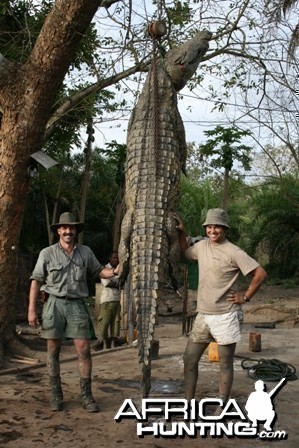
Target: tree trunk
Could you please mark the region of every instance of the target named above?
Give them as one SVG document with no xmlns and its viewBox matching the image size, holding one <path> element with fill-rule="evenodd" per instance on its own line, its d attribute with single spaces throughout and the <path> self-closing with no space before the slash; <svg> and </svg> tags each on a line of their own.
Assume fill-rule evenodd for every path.
<svg viewBox="0 0 299 448">
<path fill-rule="evenodd" d="M 85 217 L 86 203 L 88 191 L 89 182 L 90 178 L 90 174 L 92 159 L 92 143 L 94 140 L 94 135 L 93 137 L 94 131 L 92 125 L 92 121 L 88 124 L 87 129 L 88 136 L 87 143 L 85 150 L 85 164 L 84 169 L 81 186 L 81 192 L 80 215 L 80 221 L 84 223 Z M 81 232 L 78 237 L 79 244 L 83 244 L 83 232 Z"/>
<path fill-rule="evenodd" d="M 3 112 L 0 140 L 1 147 L 0 160 L 0 198 L 1 202 L 0 215 L 0 365 L 4 363 L 1 349 L 6 342 L 13 339 L 15 328 L 15 280 L 17 276 L 17 257 L 19 238 L 29 184 L 27 169 L 30 162 L 30 154 L 41 149 L 46 124 L 49 118 L 53 102 L 70 64 L 73 59 L 78 45 L 99 6 L 104 3 L 107 7 L 114 2 L 102 2 L 98 0 L 56 0 L 52 10 L 47 17 L 30 56 L 24 65 L 12 63 L 0 54 L 0 102 Z"/>
<path fill-rule="evenodd" d="M 223 190 L 222 199 L 221 203 L 221 207 L 225 210 L 227 210 L 228 202 L 229 181 L 229 175 L 230 171 L 226 168 L 225 169 L 224 177 Z"/>
<path fill-rule="evenodd" d="M 59 184 L 56 193 L 53 210 L 52 219 L 51 224 L 55 224 L 58 220 L 57 214 L 58 206 L 61 192 L 63 177 L 64 171 L 64 167 L 62 164 L 61 167 L 59 180 Z M 49 245 L 53 244 L 55 240 L 55 236 L 53 232 L 51 231 L 49 217 L 49 213 L 47 213 L 47 225 L 49 241 Z"/>
</svg>

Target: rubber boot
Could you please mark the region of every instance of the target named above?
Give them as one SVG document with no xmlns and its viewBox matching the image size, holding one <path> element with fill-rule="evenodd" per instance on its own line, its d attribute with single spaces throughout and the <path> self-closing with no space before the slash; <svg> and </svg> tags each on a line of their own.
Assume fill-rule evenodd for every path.
<svg viewBox="0 0 299 448">
<path fill-rule="evenodd" d="M 98 339 L 93 343 L 92 342 L 91 348 L 96 351 L 98 351 L 102 349 L 103 347 L 103 341 L 102 341 Z"/>
<path fill-rule="evenodd" d="M 89 378 L 81 378 L 80 380 L 81 396 L 81 403 L 84 409 L 85 409 L 89 412 L 99 412 L 99 409 L 100 410 L 98 405 L 95 401 L 92 395 L 91 388 L 91 379 Z"/>
<path fill-rule="evenodd" d="M 63 410 L 63 394 L 61 386 L 61 379 L 59 375 L 55 376 L 50 376 L 50 384 L 52 393 L 51 408 L 52 411 L 59 411 Z"/>
</svg>

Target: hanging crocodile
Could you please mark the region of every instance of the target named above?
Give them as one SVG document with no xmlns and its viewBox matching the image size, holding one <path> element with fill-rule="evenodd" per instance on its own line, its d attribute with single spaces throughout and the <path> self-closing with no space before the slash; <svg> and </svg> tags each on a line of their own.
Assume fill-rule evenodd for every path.
<svg viewBox="0 0 299 448">
<path fill-rule="evenodd" d="M 119 250 L 120 268 L 120 277 L 128 281 L 130 299 L 134 301 L 136 309 L 138 337 L 138 353 L 142 368 L 141 384 L 143 397 L 147 397 L 150 391 L 151 365 L 151 350 L 153 341 L 158 291 L 170 277 L 175 288 L 178 275 L 178 264 L 180 257 L 180 252 L 174 214 L 178 206 L 180 175 L 184 167 L 187 153 L 184 127 L 177 105 L 177 92 L 182 89 L 195 72 L 200 62 L 208 49 L 212 33 L 208 31 L 201 31 L 183 45 L 171 50 L 164 56 L 153 60 L 142 92 L 131 116 L 128 128 L 125 193 L 126 211 L 122 224 Z"/>
</svg>

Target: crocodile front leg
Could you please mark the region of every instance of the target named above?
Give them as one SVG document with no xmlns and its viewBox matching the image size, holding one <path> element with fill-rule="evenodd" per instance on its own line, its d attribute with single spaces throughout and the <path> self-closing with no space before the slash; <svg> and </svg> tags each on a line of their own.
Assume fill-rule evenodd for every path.
<svg viewBox="0 0 299 448">
<path fill-rule="evenodd" d="M 168 240 L 169 248 L 169 256 L 168 254 L 169 262 L 169 273 L 172 283 L 174 290 L 177 292 L 178 288 L 179 268 L 178 261 L 180 259 L 181 253 L 179 244 L 178 239 L 177 230 L 176 228 L 177 222 L 173 216 L 173 212 L 169 212 L 165 221 L 166 231 L 166 235 Z"/>
<path fill-rule="evenodd" d="M 119 258 L 119 275 L 120 281 L 123 285 L 128 275 L 129 271 L 130 245 L 131 240 L 133 225 L 133 216 L 134 214 L 133 209 L 128 209 L 123 219 L 121 229 L 121 238 L 118 250 Z"/>
</svg>

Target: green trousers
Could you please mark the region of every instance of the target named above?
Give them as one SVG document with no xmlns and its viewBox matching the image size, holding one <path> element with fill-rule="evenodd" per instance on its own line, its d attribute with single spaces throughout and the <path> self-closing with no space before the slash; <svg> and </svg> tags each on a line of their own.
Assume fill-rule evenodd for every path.
<svg viewBox="0 0 299 448">
<path fill-rule="evenodd" d="M 100 339 L 107 339 L 109 335 L 109 328 L 110 330 L 110 336 L 116 339 L 119 335 L 120 329 L 120 323 L 121 305 L 119 301 L 112 301 L 110 302 L 105 302 L 100 304 L 99 315 L 98 322 L 99 320 L 99 331 Z"/>
</svg>

